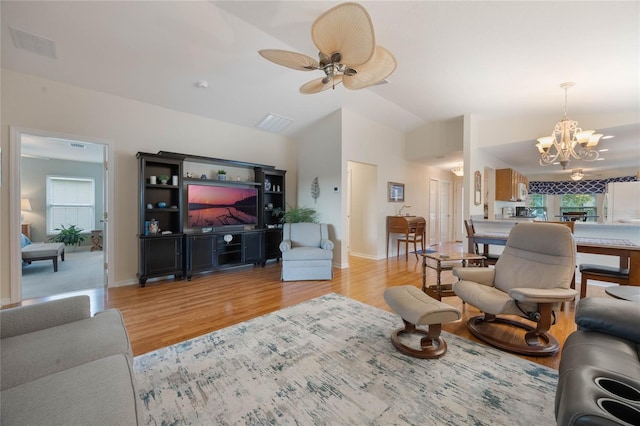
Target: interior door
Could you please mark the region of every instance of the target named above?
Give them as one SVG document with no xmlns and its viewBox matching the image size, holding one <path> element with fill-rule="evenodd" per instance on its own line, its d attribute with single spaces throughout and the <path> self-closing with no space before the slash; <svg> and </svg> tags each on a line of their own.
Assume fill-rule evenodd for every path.
<svg viewBox="0 0 640 426">
<path fill-rule="evenodd" d="M 451 183 L 442 181 L 440 187 L 440 200 L 439 209 L 440 221 L 439 219 L 440 227 L 440 233 L 439 242 L 443 243 L 451 241 L 451 215 L 452 211 L 451 200 Z"/>
<path fill-rule="evenodd" d="M 438 244 L 438 239 L 439 235 L 438 230 L 438 179 L 430 179 L 429 186 L 429 217 L 428 221 L 429 237 L 429 245 L 433 245 Z"/>
<path fill-rule="evenodd" d="M 109 234 L 109 186 L 108 184 L 110 175 L 109 170 L 110 161 L 109 160 L 109 146 L 105 144 L 103 147 L 103 164 L 104 168 L 103 191 L 103 218 L 101 221 L 103 230 L 102 234 L 103 264 L 104 271 L 103 280 L 103 287 L 106 291 L 109 285 L 109 252 L 108 248 L 109 240 L 108 236 Z"/>
</svg>

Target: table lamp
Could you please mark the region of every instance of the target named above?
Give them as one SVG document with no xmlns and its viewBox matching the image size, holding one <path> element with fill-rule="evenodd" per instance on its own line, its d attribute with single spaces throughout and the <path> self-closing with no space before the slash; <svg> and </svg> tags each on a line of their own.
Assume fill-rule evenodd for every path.
<svg viewBox="0 0 640 426">
<path fill-rule="evenodd" d="M 28 198 L 21 198 L 21 212 L 28 211 L 32 211 L 32 208 L 30 202 Z M 21 214 L 21 223 L 23 222 L 24 218 L 23 214 Z"/>
</svg>

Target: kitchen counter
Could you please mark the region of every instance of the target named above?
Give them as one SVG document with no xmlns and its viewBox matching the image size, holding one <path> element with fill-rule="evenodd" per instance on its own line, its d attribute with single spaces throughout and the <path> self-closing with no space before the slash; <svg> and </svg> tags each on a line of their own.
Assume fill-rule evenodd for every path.
<svg viewBox="0 0 640 426">
<path fill-rule="evenodd" d="M 588 238 L 597 238 L 620 239 L 629 240 L 636 244 L 640 245 L 640 223 L 611 223 L 575 222 L 574 232 L 576 236 Z M 480 218 L 473 217 L 473 221 L 476 234 L 490 233 L 494 232 L 507 233 L 519 222 L 531 222 L 533 219 L 518 220 L 518 218 L 489 220 L 483 219 L 480 215 Z M 584 263 L 591 263 L 618 267 L 617 258 L 612 256 L 595 255 L 582 253 L 578 253 L 577 264 Z M 491 254 L 501 254 L 502 248 L 498 246 L 491 246 Z"/>
</svg>

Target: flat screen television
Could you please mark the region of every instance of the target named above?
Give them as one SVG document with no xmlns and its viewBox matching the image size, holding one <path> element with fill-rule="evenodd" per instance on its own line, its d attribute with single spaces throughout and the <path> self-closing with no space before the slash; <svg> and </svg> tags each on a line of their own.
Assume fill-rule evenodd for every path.
<svg viewBox="0 0 640 426">
<path fill-rule="evenodd" d="M 188 228 L 201 228 L 235 226 L 258 225 L 258 189 L 253 187 L 244 187 L 198 184 L 187 184 L 188 209 L 186 222 Z"/>
</svg>

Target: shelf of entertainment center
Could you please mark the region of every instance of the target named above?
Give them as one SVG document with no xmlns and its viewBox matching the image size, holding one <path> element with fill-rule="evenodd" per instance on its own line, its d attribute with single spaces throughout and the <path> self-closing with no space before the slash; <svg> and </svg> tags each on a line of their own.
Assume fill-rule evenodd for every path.
<svg viewBox="0 0 640 426">
<path fill-rule="evenodd" d="M 189 183 L 199 183 L 214 184 L 231 185 L 250 186 L 254 186 L 258 187 L 262 184 L 258 182 L 246 181 L 239 181 L 227 180 L 211 179 L 189 178 L 183 178 L 184 182 Z"/>
</svg>

